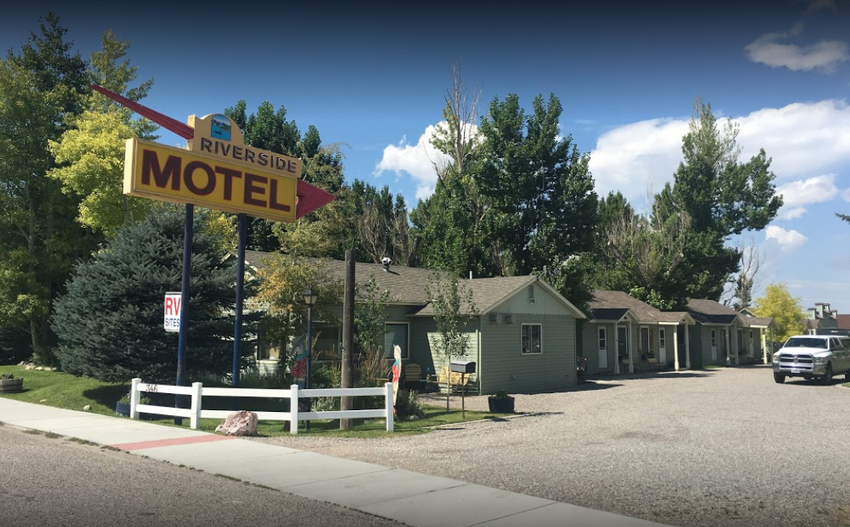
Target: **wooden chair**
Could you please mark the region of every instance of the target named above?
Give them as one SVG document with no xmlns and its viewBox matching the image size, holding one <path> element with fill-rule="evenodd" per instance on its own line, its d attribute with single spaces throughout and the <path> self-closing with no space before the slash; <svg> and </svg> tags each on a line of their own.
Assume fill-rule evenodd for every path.
<svg viewBox="0 0 850 527">
<path fill-rule="evenodd" d="M 401 379 L 406 389 L 414 385 L 418 388 L 421 386 L 422 380 L 422 374 L 421 365 L 414 363 L 406 363 L 404 365 Z"/>
<path fill-rule="evenodd" d="M 452 389 L 456 390 L 466 386 L 469 380 L 469 375 L 465 375 L 457 372 L 450 372 L 448 367 L 444 365 L 436 381 L 438 387 L 441 388 L 446 385 L 447 379 Z"/>
</svg>

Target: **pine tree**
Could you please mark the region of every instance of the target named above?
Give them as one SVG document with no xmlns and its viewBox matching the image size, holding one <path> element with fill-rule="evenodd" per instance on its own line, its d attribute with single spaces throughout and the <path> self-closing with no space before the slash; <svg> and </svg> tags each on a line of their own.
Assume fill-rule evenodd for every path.
<svg viewBox="0 0 850 527">
<path fill-rule="evenodd" d="M 165 292 L 181 290 L 184 219 L 179 207 L 165 206 L 150 214 L 145 220 L 125 226 L 107 246 L 90 260 L 77 265 L 67 285 L 67 293 L 56 301 L 52 327 L 60 340 L 56 352 L 63 370 L 76 375 L 87 375 L 103 381 L 123 382 L 137 376 L 148 382 L 173 382 L 176 373 L 178 334 L 166 332 L 162 329 Z M 232 370 L 232 319 L 229 315 L 234 303 L 236 272 L 232 260 L 224 260 L 225 254 L 216 236 L 204 229 L 206 214 L 202 211 L 195 211 L 190 300 L 188 305 L 189 329 L 186 363 L 188 379 L 203 374 L 224 375 Z"/>
</svg>

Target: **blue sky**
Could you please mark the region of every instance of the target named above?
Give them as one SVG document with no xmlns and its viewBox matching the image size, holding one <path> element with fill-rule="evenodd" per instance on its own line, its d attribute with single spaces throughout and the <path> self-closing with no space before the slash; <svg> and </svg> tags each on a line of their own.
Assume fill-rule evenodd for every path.
<svg viewBox="0 0 850 527">
<path fill-rule="evenodd" d="M 526 2 L 512 7 L 477 9 L 448 4 L 401 5 L 252 7 L 250 1 L 230 6 L 140 3 L 131 8 L 55 8 L 76 49 L 86 58 L 99 47 L 101 32 L 111 28 L 119 38 L 130 41 L 129 58 L 142 79 L 156 79 L 144 104 L 179 120 L 220 112 L 244 98 L 250 112 L 265 100 L 285 110 L 302 130 L 315 124 L 325 144 L 340 143 L 349 182 L 356 178 L 403 195 L 411 207 L 431 192 L 435 180 L 427 138 L 439 122 L 451 82 L 451 63 L 459 63 L 468 87 L 480 93 L 479 114 L 493 101 L 515 93 L 528 111 L 535 95 L 557 95 L 563 107 L 561 128 L 591 160 L 590 165 L 600 196 L 619 189 L 637 209 L 645 208 L 647 192 L 657 192 L 671 177 L 681 159 L 681 142 L 697 96 L 710 104 L 717 117 L 738 122 L 742 161 L 764 148 L 786 204 L 768 228 L 731 242 L 755 246 L 762 263 L 757 279 L 757 297 L 769 283 L 784 283 L 805 308 L 822 301 L 843 314 L 850 313 L 850 225 L 835 217 L 835 212 L 850 213 L 850 1 L 844 0 L 779 0 L 741 3 L 724 0 L 708 3 L 598 3 L 553 7 L 551 3 Z M 0 20 L 0 47 L 17 50 L 53 3 L 23 2 Z M 183 140 L 163 131 L 159 142 L 180 146 Z"/>
</svg>

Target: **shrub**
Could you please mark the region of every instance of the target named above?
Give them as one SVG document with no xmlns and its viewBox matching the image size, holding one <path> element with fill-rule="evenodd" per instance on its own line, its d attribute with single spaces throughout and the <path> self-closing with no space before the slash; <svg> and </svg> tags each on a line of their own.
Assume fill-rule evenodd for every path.
<svg viewBox="0 0 850 527">
<path fill-rule="evenodd" d="M 166 291 L 181 291 L 184 216 L 180 209 L 164 208 L 142 221 L 125 226 L 111 242 L 91 259 L 77 265 L 67 285 L 67 292 L 56 300 L 52 327 L 60 341 L 55 353 L 64 371 L 76 375 L 86 375 L 105 382 L 125 382 L 137 376 L 148 382 L 161 383 L 174 381 L 177 368 L 178 334 L 166 332 L 162 327 L 164 295 Z M 191 294 L 188 306 L 189 330 L 186 360 L 186 380 L 203 374 L 224 375 L 232 369 L 232 319 L 226 314 L 232 311 L 235 294 L 235 270 L 233 261 L 224 259 L 225 253 L 218 238 L 205 230 L 206 213 L 196 211 L 192 247 Z"/>
<path fill-rule="evenodd" d="M 395 406 L 396 412 L 399 418 L 404 419 L 409 419 L 414 418 L 421 419 L 425 417 L 425 413 L 419 401 L 417 392 L 413 390 L 400 390 L 398 393 Z"/>
</svg>

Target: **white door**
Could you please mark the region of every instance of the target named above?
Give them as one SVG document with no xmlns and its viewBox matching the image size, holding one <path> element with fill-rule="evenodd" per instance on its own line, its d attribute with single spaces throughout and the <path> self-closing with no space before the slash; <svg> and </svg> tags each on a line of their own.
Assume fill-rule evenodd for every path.
<svg viewBox="0 0 850 527">
<path fill-rule="evenodd" d="M 711 344 L 710 342 L 711 348 L 711 361 L 717 361 L 718 357 L 717 352 L 717 330 L 712 328 L 710 334 Z"/>
<path fill-rule="evenodd" d="M 659 328 L 659 364 L 666 364 L 666 328 Z"/>
<path fill-rule="evenodd" d="M 607 335 L 606 328 L 600 327 L 598 330 L 598 366 L 600 370 L 608 369 L 608 360 L 607 339 Z"/>
</svg>

